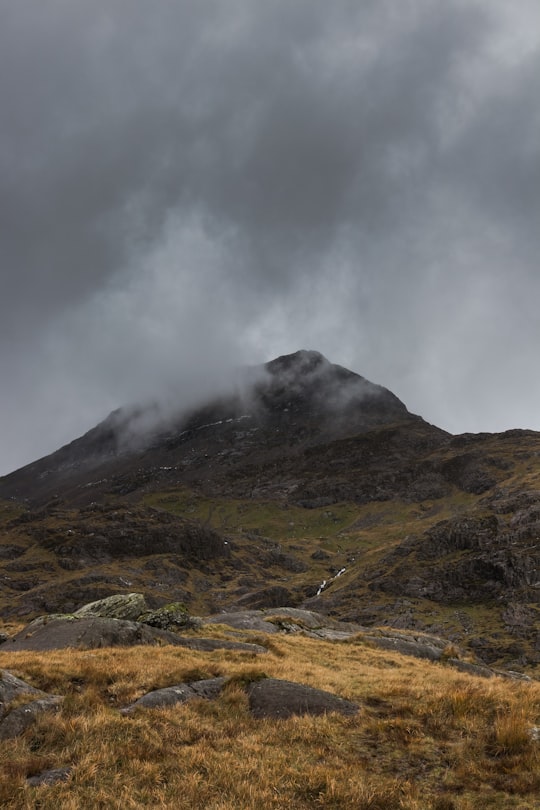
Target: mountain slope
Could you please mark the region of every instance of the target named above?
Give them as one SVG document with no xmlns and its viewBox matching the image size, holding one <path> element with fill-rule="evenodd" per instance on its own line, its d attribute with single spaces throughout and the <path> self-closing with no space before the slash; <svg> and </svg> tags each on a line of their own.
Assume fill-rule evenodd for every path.
<svg viewBox="0 0 540 810">
<path fill-rule="evenodd" d="M 139 486 L 141 478 L 171 478 L 162 474 L 173 469 L 186 479 L 200 474 L 205 478 L 220 478 L 216 463 L 235 470 L 266 462 L 339 437 L 355 434 L 392 422 L 424 423 L 409 413 L 401 401 L 390 392 L 339 366 L 332 364 L 317 352 L 300 351 L 274 360 L 261 367 L 247 370 L 226 394 L 187 413 L 164 413 L 158 404 L 120 409 L 86 434 L 52 454 L 0 479 L 0 497 L 24 499 L 40 504 L 59 493 L 63 499 L 83 503 L 98 493 L 122 491 L 121 480 L 126 479 L 124 490 Z M 109 486 L 100 486 L 100 478 L 116 482 Z"/>
<path fill-rule="evenodd" d="M 414 415 L 390 392 L 312 352 L 297 352 L 252 370 L 224 396 L 184 415 L 164 416 L 158 408 L 121 410 L 63 449 L 0 480 L 0 497 L 4 498 L 0 552 L 0 611 L 6 618 L 66 609 L 123 590 L 142 591 L 152 604 L 183 600 L 192 612 L 208 613 L 235 607 L 305 606 L 365 624 L 387 624 L 433 631 L 470 646 L 487 661 L 534 667 L 540 662 L 538 548 L 540 525 L 540 435 L 526 430 L 453 437 Z"/>
</svg>

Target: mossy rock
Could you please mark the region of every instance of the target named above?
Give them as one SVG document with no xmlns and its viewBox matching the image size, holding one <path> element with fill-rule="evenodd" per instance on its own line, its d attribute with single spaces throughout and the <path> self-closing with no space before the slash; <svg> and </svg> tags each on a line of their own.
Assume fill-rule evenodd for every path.
<svg viewBox="0 0 540 810">
<path fill-rule="evenodd" d="M 202 624 L 201 619 L 190 615 L 185 605 L 179 602 L 175 602 L 166 605 L 158 609 L 145 612 L 138 616 L 138 621 L 160 629 L 173 630 L 199 628 Z"/>
<path fill-rule="evenodd" d="M 136 621 L 140 615 L 148 611 L 148 606 L 143 595 L 139 593 L 130 593 L 128 594 L 118 594 L 84 605 L 73 614 L 78 618 L 85 618 L 95 616 L 105 618 L 112 618 Z"/>
</svg>

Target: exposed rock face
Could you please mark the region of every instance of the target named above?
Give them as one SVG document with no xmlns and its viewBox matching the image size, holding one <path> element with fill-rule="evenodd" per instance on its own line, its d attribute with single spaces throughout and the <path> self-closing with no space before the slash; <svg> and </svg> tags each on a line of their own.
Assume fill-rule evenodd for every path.
<svg viewBox="0 0 540 810">
<path fill-rule="evenodd" d="M 30 535 L 35 534 L 45 548 L 52 548 L 59 557 L 67 562 L 66 568 L 83 568 L 94 562 L 104 562 L 127 558 L 170 553 L 181 554 L 186 561 L 197 562 L 230 556 L 230 550 L 224 538 L 217 532 L 208 527 L 153 509 L 132 510 L 128 513 L 111 509 L 95 511 L 97 520 L 92 520 L 92 512 L 84 513 L 84 519 L 77 522 L 69 534 L 61 538 L 52 530 L 43 537 L 42 525 L 38 520 L 35 532 L 30 525 L 27 530 Z"/>
<path fill-rule="evenodd" d="M 434 644 L 424 639 L 420 640 L 408 638 L 404 636 L 398 636 L 386 635 L 374 636 L 367 634 L 363 638 L 380 648 L 390 650 L 403 654 L 432 661 L 439 661 L 442 657 L 446 644 Z"/>
<path fill-rule="evenodd" d="M 504 593 L 511 599 L 538 601 L 538 573 L 540 562 L 540 545 L 524 543 L 519 534 L 497 515 L 488 514 L 447 520 L 438 523 L 419 537 L 408 538 L 384 557 L 378 570 L 369 571 L 366 577 L 372 590 L 418 598 L 428 598 L 444 603 L 481 602 L 498 598 Z M 525 523 L 519 528 L 527 540 L 533 529 Z M 386 573 L 392 568 L 392 575 Z M 394 567 L 399 560 L 399 568 Z"/>
</svg>

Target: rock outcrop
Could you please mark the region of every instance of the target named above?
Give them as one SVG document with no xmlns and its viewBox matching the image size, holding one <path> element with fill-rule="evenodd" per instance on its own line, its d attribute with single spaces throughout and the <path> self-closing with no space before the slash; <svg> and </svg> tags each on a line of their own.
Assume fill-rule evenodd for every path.
<svg viewBox="0 0 540 810">
<path fill-rule="evenodd" d="M 139 622 L 99 617 L 77 618 L 72 616 L 55 618 L 31 624 L 18 633 L 8 642 L 10 651 L 29 650 L 36 650 L 40 651 L 65 648 L 90 649 L 115 646 L 156 645 L 171 645 L 206 651 L 217 649 L 229 649 L 257 654 L 267 652 L 263 646 L 254 644 L 207 638 L 184 638 L 173 632 L 150 627 Z"/>
</svg>

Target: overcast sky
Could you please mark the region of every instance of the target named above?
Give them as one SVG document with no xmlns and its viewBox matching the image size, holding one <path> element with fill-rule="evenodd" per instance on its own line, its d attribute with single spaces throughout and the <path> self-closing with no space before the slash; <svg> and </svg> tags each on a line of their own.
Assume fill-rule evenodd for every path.
<svg viewBox="0 0 540 810">
<path fill-rule="evenodd" d="M 540 5 L 534 0 L 187 0 L 0 0 L 0 473 L 5 473 L 72 440 L 120 405 L 156 396 L 188 398 L 209 391 L 239 364 L 261 362 L 301 348 L 313 349 L 394 391 L 412 411 L 453 432 L 540 427 L 540 94 Z"/>
</svg>

